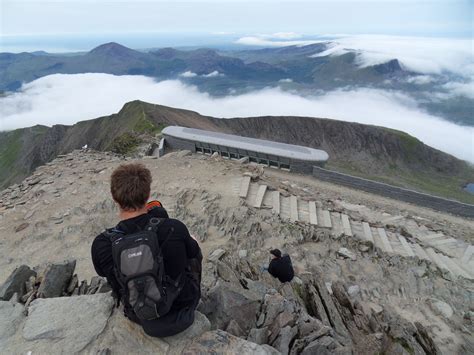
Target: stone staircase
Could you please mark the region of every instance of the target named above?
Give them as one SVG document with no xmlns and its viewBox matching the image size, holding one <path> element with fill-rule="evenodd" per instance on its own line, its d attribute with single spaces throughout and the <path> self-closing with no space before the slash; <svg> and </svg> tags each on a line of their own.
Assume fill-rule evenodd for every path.
<svg viewBox="0 0 474 355">
<path fill-rule="evenodd" d="M 396 254 L 405 257 L 417 257 L 432 262 L 439 268 L 448 272 L 455 277 L 463 277 L 474 281 L 474 246 L 468 245 L 464 242 L 438 232 L 430 231 L 425 225 L 420 225 L 413 220 L 407 221 L 406 229 L 417 241 L 408 240 L 402 235 L 379 226 L 403 219 L 403 216 L 392 216 L 382 221 L 376 226 L 364 221 L 354 220 L 344 213 L 326 210 L 319 201 L 310 201 L 304 200 L 294 195 L 284 196 L 279 192 L 263 184 L 259 184 L 251 181 L 251 177 L 245 175 L 234 182 L 234 192 L 238 194 L 240 198 L 245 199 L 247 205 L 259 209 L 270 209 L 283 220 L 287 220 L 291 222 L 305 223 L 332 230 L 338 235 L 343 234 L 349 237 L 353 237 L 363 241 L 369 241 L 384 252 L 390 254 Z"/>
</svg>

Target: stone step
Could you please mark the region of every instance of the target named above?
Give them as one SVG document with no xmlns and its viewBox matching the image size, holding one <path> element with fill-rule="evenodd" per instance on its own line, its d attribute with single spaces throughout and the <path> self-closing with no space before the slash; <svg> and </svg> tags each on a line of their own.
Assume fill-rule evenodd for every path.
<svg viewBox="0 0 474 355">
<path fill-rule="evenodd" d="M 344 233 L 341 218 L 341 214 L 338 212 L 330 212 L 330 215 L 332 224 L 332 228 L 335 234 L 339 236 L 343 234 Z"/>
<path fill-rule="evenodd" d="M 298 201 L 296 196 L 292 195 L 290 197 L 290 219 L 293 223 L 294 222 L 298 221 Z"/>
<path fill-rule="evenodd" d="M 456 264 L 452 258 L 439 254 L 439 255 L 450 270 L 452 270 L 455 275 L 457 276 L 461 276 L 468 279 L 473 279 L 473 277 L 466 271 Z"/>
<path fill-rule="evenodd" d="M 352 232 L 354 237 L 362 241 L 364 241 L 365 240 L 363 230 L 362 223 L 359 221 L 350 219 L 352 220 L 350 220 Z"/>
<path fill-rule="evenodd" d="M 387 217 L 385 218 L 381 221 L 383 225 L 390 224 L 397 222 L 404 219 L 406 217 L 399 215 L 395 216 L 393 216 Z"/>
<path fill-rule="evenodd" d="M 425 236 L 421 236 L 417 239 L 419 239 L 425 242 L 428 242 L 440 239 L 444 239 L 446 237 L 441 233 L 431 233 Z"/>
<path fill-rule="evenodd" d="M 470 260 L 474 252 L 474 247 L 473 245 L 469 245 L 464 252 L 463 256 L 461 260 L 463 264 L 467 264 Z"/>
<path fill-rule="evenodd" d="M 441 245 L 457 243 L 457 240 L 453 238 L 449 238 L 445 239 L 437 239 L 429 241 L 427 243 L 433 246 L 439 246 Z"/>
<path fill-rule="evenodd" d="M 464 247 L 460 246 L 460 241 L 456 240 L 456 243 L 451 243 L 439 245 L 436 245 L 436 249 L 442 252 L 442 253 L 455 259 L 461 259 L 463 254 L 463 248 Z"/>
<path fill-rule="evenodd" d="M 426 252 L 419 244 L 415 243 L 411 245 L 412 246 L 417 256 L 421 259 L 427 260 L 429 261 L 431 260 Z"/>
<path fill-rule="evenodd" d="M 270 191 L 270 189 L 268 186 L 267 189 L 263 199 L 262 206 L 261 208 L 264 208 L 273 209 L 273 192 L 275 191 Z"/>
<path fill-rule="evenodd" d="M 341 218 L 344 231 L 344 233 L 347 237 L 348 236 L 352 237 L 353 235 L 350 223 L 349 218 L 346 214 L 341 214 Z"/>
<path fill-rule="evenodd" d="M 282 219 L 289 220 L 290 218 L 290 199 L 291 198 L 280 195 L 280 216 Z"/>
<path fill-rule="evenodd" d="M 306 223 L 310 223 L 309 209 L 309 205 L 307 201 L 303 200 L 299 199 L 301 200 L 298 200 L 298 220 L 301 222 Z"/>
<path fill-rule="evenodd" d="M 462 262 L 459 258 L 458 260 L 454 259 L 456 262 L 458 266 L 459 266 L 466 272 L 470 275 L 473 275 L 474 277 L 474 261 L 472 261 L 468 263 L 462 263 Z"/>
<path fill-rule="evenodd" d="M 280 192 L 278 191 L 273 191 L 272 194 L 272 209 L 275 214 L 280 215 L 280 209 L 281 211 L 280 202 Z"/>
<path fill-rule="evenodd" d="M 309 204 L 309 216 L 310 224 L 314 225 L 318 225 L 318 221 L 317 214 L 316 204 L 314 201 L 310 201 Z"/>
<path fill-rule="evenodd" d="M 258 189 L 254 204 L 253 206 L 256 208 L 261 208 L 263 200 L 264 197 L 267 189 L 267 185 L 260 185 Z"/>
<path fill-rule="evenodd" d="M 251 183 L 249 186 L 247 193 L 247 195 L 245 199 L 247 203 L 247 205 L 252 206 L 254 206 L 256 200 L 260 185 L 256 183 Z"/>
<path fill-rule="evenodd" d="M 406 257 L 410 256 L 408 254 L 402 245 L 396 234 L 390 231 L 386 231 L 386 233 L 389 243 L 391 246 L 394 254 L 397 254 Z"/>
<path fill-rule="evenodd" d="M 415 255 L 410 245 L 402 235 L 398 235 L 398 238 L 403 248 L 409 257 L 411 257 L 415 256 Z"/>
<path fill-rule="evenodd" d="M 324 210 L 323 208 L 322 212 L 322 216 L 323 222 L 322 226 L 328 228 L 332 228 L 332 225 L 330 213 L 328 210 Z"/>
<path fill-rule="evenodd" d="M 241 182 L 241 184 L 239 193 L 239 197 L 244 198 L 246 198 L 249 190 L 251 178 L 248 176 L 244 176 Z"/>
<path fill-rule="evenodd" d="M 455 275 L 448 267 L 445 263 L 441 256 L 442 255 L 437 253 L 431 248 L 427 248 L 426 251 L 432 261 L 441 269 L 447 270 L 448 271 L 452 274 Z"/>
<path fill-rule="evenodd" d="M 377 228 L 377 230 L 379 237 L 380 237 L 383 251 L 390 253 L 393 253 L 393 249 L 389 241 L 384 228 Z"/>
<path fill-rule="evenodd" d="M 364 231 L 364 237 L 365 239 L 370 241 L 373 243 L 374 243 L 374 239 L 371 228 L 370 227 L 369 223 L 366 222 L 362 222 L 362 227 Z"/>
<path fill-rule="evenodd" d="M 364 239 L 365 239 L 373 243 L 374 243 L 374 239 L 371 230 L 370 225 L 366 222 L 362 222 L 363 231 L 364 235 Z"/>
</svg>

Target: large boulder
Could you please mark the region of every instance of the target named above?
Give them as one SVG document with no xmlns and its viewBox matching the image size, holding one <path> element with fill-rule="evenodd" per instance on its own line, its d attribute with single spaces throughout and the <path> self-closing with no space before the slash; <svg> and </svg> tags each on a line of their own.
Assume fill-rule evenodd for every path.
<svg viewBox="0 0 474 355">
<path fill-rule="evenodd" d="M 277 350 L 267 345 L 259 345 L 234 336 L 222 330 L 217 330 L 204 333 L 203 335 L 196 339 L 183 351 L 183 355 L 214 354 L 243 354 L 266 355 L 280 354 Z"/>
<path fill-rule="evenodd" d="M 296 337 L 297 333 L 297 328 L 295 327 L 286 326 L 280 330 L 276 339 L 272 344 L 273 348 L 274 347 L 283 354 L 288 354 L 290 350 L 290 345 L 294 338 Z"/>
<path fill-rule="evenodd" d="M 20 267 L 16 268 L 3 284 L 0 287 L 0 300 L 8 301 L 16 292 L 18 295 L 18 297 L 22 297 L 25 293 L 25 282 L 27 282 L 31 276 L 36 276 L 36 272 L 32 270 L 26 265 L 21 265 Z"/>
<path fill-rule="evenodd" d="M 260 308 L 260 296 L 239 286 L 228 283 L 219 283 L 211 289 L 203 300 L 199 308 L 209 319 L 214 328 L 226 329 L 230 321 L 234 320 L 245 333 L 255 326 L 257 314 Z"/>
<path fill-rule="evenodd" d="M 157 338 L 149 336 L 144 332 L 141 326 L 126 319 L 120 311 L 115 311 L 109 320 L 106 328 L 98 338 L 83 351 L 88 354 L 97 354 L 104 350 L 109 349 L 112 354 L 155 354 L 178 355 L 191 343 L 193 339 L 198 337 L 210 330 L 211 326 L 209 320 L 201 313 L 195 311 L 195 319 L 193 324 L 186 330 L 174 336 L 162 338 Z"/>
<path fill-rule="evenodd" d="M 37 349 L 38 353 L 45 351 L 52 353 L 76 353 L 82 350 L 103 331 L 111 314 L 114 305 L 114 301 L 110 294 L 97 294 L 92 295 L 73 297 L 65 297 L 45 299 L 37 299 L 31 303 L 23 330 L 23 338 L 27 341 L 26 346 L 30 348 Z"/>
<path fill-rule="evenodd" d="M 324 336 L 317 339 L 310 343 L 303 351 L 300 355 L 310 355 L 317 354 L 326 355 L 335 354 L 348 354 L 346 355 L 352 354 L 352 351 L 341 346 L 334 338 L 328 336 Z"/>
<path fill-rule="evenodd" d="M 52 264 L 48 266 L 44 274 L 43 279 L 40 286 L 38 290 L 38 298 L 42 298 L 61 297 L 66 290 L 70 283 L 76 264 L 76 260 L 68 261 L 61 264 Z"/>
<path fill-rule="evenodd" d="M 8 302 L 4 301 L 0 301 L 0 349 L 4 349 L 6 340 L 16 333 L 20 323 L 25 318 L 23 313 L 24 307 L 19 303 Z"/>
</svg>

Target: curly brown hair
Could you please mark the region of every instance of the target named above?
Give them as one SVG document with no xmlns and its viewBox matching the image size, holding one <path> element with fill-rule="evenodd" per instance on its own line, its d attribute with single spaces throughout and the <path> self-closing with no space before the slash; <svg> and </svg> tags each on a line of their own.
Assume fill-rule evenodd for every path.
<svg viewBox="0 0 474 355">
<path fill-rule="evenodd" d="M 143 164 L 136 163 L 134 164 L 123 164 L 114 170 L 111 176 L 111 193 L 113 198 L 120 206 L 124 210 L 136 210 L 144 207 L 150 195 L 150 193 L 152 178 L 150 170 L 146 168 Z"/>
</svg>

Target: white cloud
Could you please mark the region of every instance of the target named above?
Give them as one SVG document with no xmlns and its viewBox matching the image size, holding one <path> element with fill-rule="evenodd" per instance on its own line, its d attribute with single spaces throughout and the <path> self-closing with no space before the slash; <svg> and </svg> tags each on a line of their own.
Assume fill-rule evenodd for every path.
<svg viewBox="0 0 474 355">
<path fill-rule="evenodd" d="M 191 71 L 187 71 L 180 74 L 179 75 L 180 77 L 185 78 L 203 77 L 208 78 L 221 77 L 226 76 L 222 73 L 217 72 L 219 71 L 214 71 L 207 74 L 205 74 L 199 75 Z"/>
<path fill-rule="evenodd" d="M 413 76 L 408 78 L 406 82 L 420 85 L 428 84 L 434 81 L 434 79 L 432 76 L 426 75 L 416 75 L 418 76 Z"/>
<path fill-rule="evenodd" d="M 446 71 L 470 78 L 474 75 L 474 58 L 472 54 L 473 39 L 445 38 L 410 37 L 394 36 L 370 35 L 357 35 L 337 38 L 326 51 L 314 55 L 314 57 L 330 55 L 341 55 L 350 51 L 356 51 L 359 65 L 363 67 L 383 63 L 395 58 L 399 60 L 405 68 L 419 73 L 430 74 L 440 74 Z"/>
<path fill-rule="evenodd" d="M 450 82 L 443 85 L 443 89 L 447 90 L 447 94 L 450 96 L 464 96 L 469 98 L 474 99 L 474 81 L 469 82 L 465 83 L 459 82 Z"/>
<path fill-rule="evenodd" d="M 217 71 L 213 71 L 213 72 L 206 74 L 202 75 L 203 77 L 210 78 L 217 77 L 221 77 L 225 76 L 224 74 L 220 73 Z"/>
<path fill-rule="evenodd" d="M 219 31 L 215 32 L 211 32 L 212 36 L 213 35 L 225 36 L 235 34 L 235 32 Z"/>
<path fill-rule="evenodd" d="M 187 72 L 184 72 L 178 75 L 181 77 L 188 78 L 196 77 L 197 75 L 196 73 L 189 71 L 185 71 Z"/>
<path fill-rule="evenodd" d="M 221 98 L 215 98 L 177 80 L 157 82 L 150 78 L 139 76 L 115 76 L 107 74 L 88 74 L 66 75 L 56 74 L 39 79 L 23 86 L 22 91 L 0 99 L 0 130 L 6 130 L 38 124 L 50 125 L 59 123 L 68 124 L 117 112 L 126 102 L 137 99 L 153 103 L 194 110 L 202 114 L 225 118 L 242 116 L 281 115 L 289 115 L 323 117 L 383 126 L 404 131 L 418 138 L 427 144 L 466 160 L 474 162 L 474 128 L 459 126 L 428 114 L 419 109 L 411 98 L 403 94 L 372 89 L 359 89 L 350 91 L 338 90 L 317 97 L 307 98 L 285 92 L 279 89 L 266 89 L 242 95 L 228 96 Z"/>
<path fill-rule="evenodd" d="M 273 40 L 272 37 L 266 36 L 245 36 L 247 37 L 242 37 L 238 39 L 235 43 L 243 45 L 253 46 L 272 47 L 276 47 L 295 46 L 293 45 L 299 46 L 303 46 L 311 44 L 325 42 L 320 40 L 280 40 Z"/>
<path fill-rule="evenodd" d="M 301 35 L 294 32 L 279 32 L 268 35 L 266 36 L 269 38 L 271 38 L 285 40 L 290 40 L 299 38 L 303 37 Z"/>
<path fill-rule="evenodd" d="M 290 78 L 286 78 L 284 79 L 280 79 L 279 82 L 284 83 L 290 83 L 294 81 Z"/>
</svg>

